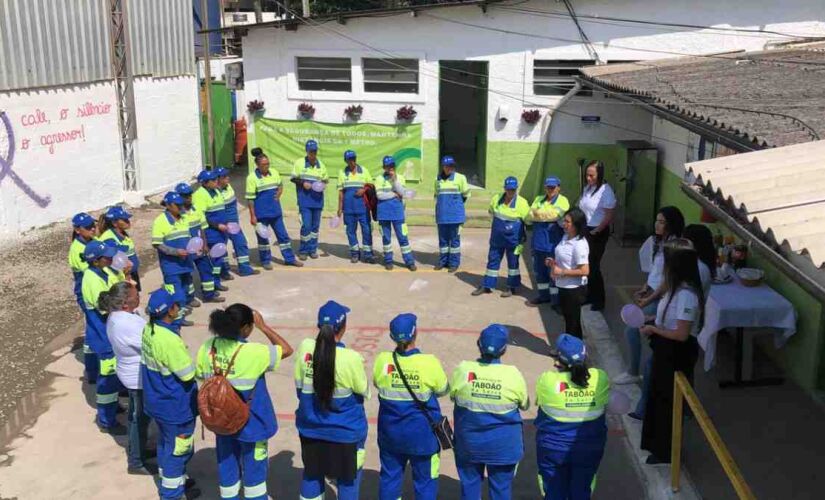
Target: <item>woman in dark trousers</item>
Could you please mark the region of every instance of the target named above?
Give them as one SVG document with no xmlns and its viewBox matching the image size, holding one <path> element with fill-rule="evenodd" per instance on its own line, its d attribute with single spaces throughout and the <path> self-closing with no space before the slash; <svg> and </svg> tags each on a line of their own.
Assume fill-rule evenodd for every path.
<svg viewBox="0 0 825 500">
<path fill-rule="evenodd" d="M 697 254 L 689 240 L 678 238 L 665 244 L 665 292 L 658 305 L 655 324 L 642 326 L 641 333 L 649 338 L 653 353 L 651 373 L 642 432 L 641 449 L 651 452 L 646 463 L 652 465 L 670 463 L 672 430 L 674 378 L 677 371 L 683 372 L 688 379 L 692 379 L 694 366 L 698 358 L 698 343 L 696 337 L 703 324 L 705 299 L 697 264 Z"/>
<path fill-rule="evenodd" d="M 586 236 L 589 246 L 589 271 L 587 300 L 591 305 L 591 310 L 598 311 L 604 309 L 605 299 L 605 289 L 600 265 L 609 237 L 609 228 L 613 218 L 617 202 L 613 189 L 604 180 L 604 165 L 599 161 L 591 161 L 585 169 L 585 177 L 586 185 L 578 202 L 578 207 L 584 212 L 587 222 Z"/>
<path fill-rule="evenodd" d="M 564 236 L 555 248 L 554 258 L 548 258 L 546 263 L 551 270 L 551 274 L 559 291 L 559 300 L 561 309 L 565 322 L 565 332 L 582 339 L 581 308 L 586 298 L 589 269 L 589 245 L 584 235 L 586 231 L 586 219 L 584 214 L 579 208 L 573 208 L 564 216 L 563 221 Z"/>
</svg>

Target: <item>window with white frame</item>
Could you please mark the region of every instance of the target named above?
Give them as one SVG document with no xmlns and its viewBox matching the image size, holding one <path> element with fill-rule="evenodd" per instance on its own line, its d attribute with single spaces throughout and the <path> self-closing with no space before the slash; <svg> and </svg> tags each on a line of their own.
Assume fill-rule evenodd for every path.
<svg viewBox="0 0 825 500">
<path fill-rule="evenodd" d="M 575 84 L 575 78 L 579 73 L 579 68 L 596 64 L 591 60 L 540 60 L 536 59 L 533 65 L 533 95 L 562 96 L 571 90 Z M 576 95 L 583 96 L 588 96 L 593 93 L 589 90 L 584 89 Z"/>
<path fill-rule="evenodd" d="M 364 92 L 403 93 L 417 94 L 419 90 L 419 61 L 415 59 L 389 59 L 363 58 L 362 63 L 364 82 Z"/>
<path fill-rule="evenodd" d="M 297 80 L 299 89 L 307 91 L 330 91 L 351 92 L 352 88 L 351 62 L 350 58 L 326 57 L 297 57 Z"/>
</svg>

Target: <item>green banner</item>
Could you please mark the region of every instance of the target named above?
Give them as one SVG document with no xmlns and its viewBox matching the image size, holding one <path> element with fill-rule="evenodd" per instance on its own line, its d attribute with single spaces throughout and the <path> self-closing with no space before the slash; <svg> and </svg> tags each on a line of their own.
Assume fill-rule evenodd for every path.
<svg viewBox="0 0 825 500">
<path fill-rule="evenodd" d="M 358 164 L 366 168 L 374 175 L 382 171 L 382 160 L 385 155 L 392 155 L 395 159 L 398 171 L 408 180 L 420 180 L 422 176 L 422 131 L 421 124 L 388 125 L 367 123 L 349 124 L 337 124 L 308 121 L 277 120 L 262 117 L 254 121 L 254 137 L 250 141 L 250 149 L 256 146 L 262 148 L 275 168 L 283 174 L 291 172 L 293 161 L 305 154 L 305 142 L 311 138 L 319 143 L 318 157 L 325 163 L 331 178 L 337 178 L 339 172 L 345 165 L 343 158 L 344 152 L 349 149 L 356 151 Z M 250 160 L 251 169 L 255 165 Z"/>
</svg>

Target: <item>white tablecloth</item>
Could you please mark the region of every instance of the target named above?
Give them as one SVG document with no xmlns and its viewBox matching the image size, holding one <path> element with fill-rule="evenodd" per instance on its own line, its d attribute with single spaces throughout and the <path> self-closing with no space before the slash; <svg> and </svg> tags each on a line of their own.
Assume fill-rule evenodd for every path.
<svg viewBox="0 0 825 500">
<path fill-rule="evenodd" d="M 775 347 L 780 348 L 796 331 L 796 313 L 791 303 L 781 295 L 765 284 L 755 287 L 746 287 L 740 283 L 738 277 L 734 277 L 734 281 L 728 284 L 713 284 L 706 304 L 704 325 L 698 337 L 699 344 L 705 350 L 704 367 L 706 371 L 711 369 L 715 361 L 717 333 L 724 328 L 747 328 L 756 327 L 777 329 L 774 338 Z"/>
</svg>

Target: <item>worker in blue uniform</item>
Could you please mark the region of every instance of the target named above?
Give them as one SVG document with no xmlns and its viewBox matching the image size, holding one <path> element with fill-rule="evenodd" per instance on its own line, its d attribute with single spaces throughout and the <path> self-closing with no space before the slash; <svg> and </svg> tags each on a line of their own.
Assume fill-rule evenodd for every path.
<svg viewBox="0 0 825 500">
<path fill-rule="evenodd" d="M 530 208 L 528 202 L 522 197 L 517 194 L 518 182 L 515 177 L 510 176 L 505 179 L 504 186 L 504 193 L 493 195 L 488 212 L 493 216 L 486 270 L 482 284 L 471 294 L 475 296 L 491 293 L 496 286 L 498 278 L 498 272 L 502 259 L 506 256 L 508 271 L 506 288 L 500 297 L 509 297 L 514 294 L 521 283 L 519 261 L 526 235 L 524 220 L 528 215 Z"/>
<path fill-rule="evenodd" d="M 562 225 L 565 213 L 570 209 L 569 199 L 560 194 L 561 184 L 559 177 L 552 176 L 545 178 L 544 187 L 545 193 L 538 196 L 531 205 L 527 223 L 532 229 L 531 243 L 533 268 L 538 295 L 527 302 L 528 306 L 537 306 L 544 303 L 559 304 L 558 290 L 550 274 L 550 269 L 546 264 L 546 258 L 555 258 L 555 247 L 562 239 L 565 233 Z"/>
<path fill-rule="evenodd" d="M 191 273 L 198 272 L 203 301 L 217 303 L 224 302 L 225 298 L 219 296 L 219 292 L 215 288 L 215 284 L 212 261 L 207 252 L 206 239 L 204 231 L 207 225 L 205 215 L 192 205 L 192 187 L 187 183 L 183 182 L 176 185 L 175 190 L 183 199 L 183 213 L 181 217 L 185 224 L 189 229 L 191 237 L 200 237 L 204 243 L 204 247 L 199 253 L 190 256 L 194 268 Z M 188 308 L 201 306 L 195 296 L 195 286 L 191 276 L 186 286 L 186 293 L 187 299 L 185 304 Z"/>
<path fill-rule="evenodd" d="M 140 374 L 143 391 L 145 413 L 155 421 L 158 427 L 157 455 L 159 480 L 158 485 L 161 500 L 182 500 L 189 489 L 188 498 L 199 496 L 200 491 L 195 489 L 192 480 L 187 480 L 186 467 L 194 453 L 194 432 L 197 413 L 197 399 L 198 389 L 195 380 L 195 365 L 183 340 L 176 322 L 179 307 L 174 297 L 165 289 L 161 288 L 151 293 L 146 310 L 149 320 L 142 333 Z"/>
<path fill-rule="evenodd" d="M 156 249 L 165 287 L 174 297 L 179 307 L 180 316 L 177 320 L 180 326 L 190 326 L 194 324 L 183 317 L 183 309 L 188 303 L 192 303 L 194 295 L 194 288 L 192 284 L 193 260 L 187 250 L 187 245 L 192 235 L 189 222 L 184 216 L 184 198 L 175 191 L 166 193 L 161 203 L 166 210 L 155 218 L 152 228 L 152 244 Z"/>
<path fill-rule="evenodd" d="M 82 284 L 83 272 L 89 267 L 83 256 L 87 243 L 95 238 L 97 234 L 96 221 L 89 214 L 82 212 L 72 217 L 73 234 L 68 254 L 68 263 L 74 277 L 74 294 L 81 311 L 85 316 L 86 309 L 82 294 Z M 89 325 L 87 321 L 83 346 L 84 362 L 84 373 L 85 381 L 89 384 L 95 384 L 99 369 L 97 356 L 88 345 L 89 331 Z"/>
<path fill-rule="evenodd" d="M 313 189 L 313 184 L 320 182 L 325 187 L 329 179 L 327 170 L 323 162 L 317 157 L 318 145 L 315 140 L 308 140 L 305 145 L 306 156 L 296 159 L 293 165 L 292 180 L 296 185 L 298 206 L 301 217 L 301 238 L 298 257 L 301 261 L 306 260 L 307 256 L 314 259 L 318 257 L 317 253 L 321 218 L 324 206 L 324 191 L 317 191 Z"/>
<path fill-rule="evenodd" d="M 390 336 L 396 345 L 394 351 L 381 352 L 376 358 L 373 369 L 373 381 L 379 395 L 378 438 L 381 464 L 379 494 L 379 500 L 394 500 L 401 498 L 405 467 L 409 463 L 412 473 L 416 500 L 433 500 L 437 499 L 440 461 L 440 447 L 429 422 L 439 422 L 442 417 L 438 398 L 447 395 L 449 391 L 448 379 L 439 360 L 431 354 L 423 354 L 417 346 L 417 317 L 409 312 L 396 316 L 390 323 Z M 425 406 L 428 415 L 424 414 L 414 397 Z"/>
<path fill-rule="evenodd" d="M 240 227 L 238 204 L 235 192 L 230 182 L 229 173 L 228 169 L 219 166 L 215 171 L 218 178 L 218 190 L 222 193 L 224 200 L 226 217 L 227 223 L 236 223 Z M 250 264 L 248 243 L 242 229 L 234 234 L 228 231 L 226 233 L 228 240 L 232 242 L 233 252 L 238 264 L 238 274 L 241 276 L 259 275 L 260 271 L 253 269 Z M 229 259 L 225 258 L 222 266 L 221 277 L 222 280 L 231 280 Z"/>
<path fill-rule="evenodd" d="M 481 357 L 474 361 L 463 361 L 454 371 L 450 380 L 450 397 L 454 401 L 455 441 L 455 458 L 461 486 L 461 500 L 480 500 L 482 496 L 482 486 L 486 474 L 490 500 L 511 500 L 512 482 L 524 453 L 521 411 L 526 411 L 530 404 L 525 380 L 516 366 L 501 364 L 501 358 L 506 350 L 509 338 L 508 330 L 503 325 L 491 324 L 481 332 L 478 342 Z"/>
<path fill-rule="evenodd" d="M 465 205 L 470 196 L 469 185 L 465 176 L 457 172 L 454 158 L 448 154 L 442 158 L 441 165 L 442 169 L 435 182 L 435 192 L 436 204 L 435 211 L 439 242 L 439 261 L 434 270 L 448 268 L 448 272 L 455 272 L 460 264 L 460 237 L 461 229 L 466 220 Z"/>
<path fill-rule="evenodd" d="M 372 231 L 370 215 L 366 205 L 364 196 L 366 184 L 372 184 L 372 177 L 367 169 L 358 164 L 355 151 L 347 150 L 344 154 L 345 168 L 340 171 L 338 178 L 339 201 L 338 206 L 338 218 L 343 215 L 347 238 L 350 249 L 351 262 L 356 264 L 360 260 L 369 263 L 375 263 L 372 247 Z M 360 225 L 363 244 L 359 247 L 357 231 Z"/>
<path fill-rule="evenodd" d="M 294 373 L 298 402 L 296 413 L 296 425 L 300 439 L 304 469 L 299 498 L 303 500 L 323 500 L 325 488 L 325 477 L 336 481 L 339 500 L 358 500 L 365 453 L 364 448 L 368 427 L 363 401 L 369 398 L 369 387 L 364 365 L 364 359 L 357 351 L 347 348 L 342 341 L 346 330 L 348 308 L 334 301 L 328 301 L 318 311 L 318 336 L 303 340 L 297 351 Z"/>
<path fill-rule="evenodd" d="M 206 246 L 210 248 L 218 244 L 226 245 L 228 241 L 227 222 L 227 217 L 223 195 L 218 188 L 216 170 L 202 170 L 197 178 L 201 185 L 192 195 L 192 205 L 205 216 L 207 225 L 204 229 L 206 240 Z M 221 283 L 222 267 L 227 255 L 219 257 L 211 256 L 213 280 L 215 284 L 215 290 L 223 292 L 229 289 Z"/>
<path fill-rule="evenodd" d="M 545 500 L 590 500 L 595 478 L 606 445 L 607 433 L 605 414 L 608 410 L 609 383 L 607 374 L 603 370 L 586 366 L 587 354 L 584 342 L 575 336 L 563 333 L 556 340 L 555 369 L 544 372 L 539 378 L 536 385 L 538 414 L 535 420 L 538 474 L 540 489 Z"/>
<path fill-rule="evenodd" d="M 400 174 L 396 174 L 395 159 L 391 156 L 384 156 L 383 161 L 383 174 L 378 176 L 374 180 L 377 201 L 377 219 L 381 228 L 383 248 L 384 264 L 387 270 L 393 270 L 392 234 L 394 230 L 398 240 L 404 262 L 410 271 L 416 271 L 417 269 L 408 237 L 408 228 L 405 222 L 405 209 L 403 199 L 405 188 L 405 178 Z"/>
<path fill-rule="evenodd" d="M 97 239 L 101 241 L 113 241 L 127 256 L 131 264 L 131 268 L 129 274 L 130 280 L 134 282 L 138 291 L 142 290 L 141 289 L 139 272 L 140 264 L 134 241 L 126 230 L 131 229 L 131 214 L 120 206 L 113 206 L 108 209 L 98 221 L 98 231 L 100 234 Z"/>
</svg>

